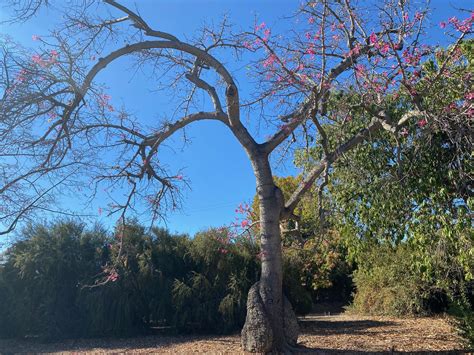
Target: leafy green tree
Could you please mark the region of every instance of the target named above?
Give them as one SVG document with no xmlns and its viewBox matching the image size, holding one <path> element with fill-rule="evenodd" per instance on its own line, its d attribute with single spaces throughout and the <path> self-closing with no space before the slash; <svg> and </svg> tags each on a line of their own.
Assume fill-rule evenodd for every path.
<svg viewBox="0 0 474 355">
<path fill-rule="evenodd" d="M 358 267 L 354 277 L 357 288 L 354 305 L 365 312 L 392 314 L 425 312 L 435 308 L 433 304 L 445 298 L 457 303 L 462 301 L 465 310 L 471 309 L 474 265 L 474 247 L 472 217 L 473 212 L 472 157 L 472 101 L 473 61 L 472 40 L 466 40 L 458 47 L 439 49 L 434 57 L 422 65 L 420 70 L 410 74 L 418 81 L 411 90 L 404 88 L 387 97 L 390 115 L 401 118 L 410 107 L 408 96 L 419 95 L 420 104 L 433 114 L 414 122 L 410 122 L 402 129 L 379 131 L 373 134 L 369 144 L 358 147 L 344 155 L 328 172 L 330 178 L 324 192 L 322 204 L 330 211 L 329 226 L 339 232 L 347 248 L 350 260 Z M 367 115 L 357 108 L 363 97 L 355 91 L 334 96 L 329 104 L 328 116 L 333 118 L 341 112 L 341 107 L 351 107 L 351 117 L 338 127 L 327 128 L 338 130 L 338 134 L 344 137 L 366 125 Z M 309 168 L 324 154 L 321 147 L 310 152 L 300 151 L 295 158 L 299 166 Z M 449 65 L 449 75 L 439 78 L 439 67 Z M 329 148 L 337 144 L 328 139 Z"/>
</svg>

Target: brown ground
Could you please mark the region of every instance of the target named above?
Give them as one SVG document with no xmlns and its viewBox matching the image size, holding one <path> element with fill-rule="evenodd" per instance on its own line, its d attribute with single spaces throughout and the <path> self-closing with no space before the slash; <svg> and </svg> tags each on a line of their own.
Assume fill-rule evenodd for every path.
<svg viewBox="0 0 474 355">
<path fill-rule="evenodd" d="M 435 353 L 460 353 L 461 343 L 448 322 L 445 318 L 428 318 L 402 319 L 383 317 L 365 317 L 344 314 L 332 316 L 310 316 L 300 319 L 302 334 L 299 339 L 299 343 L 302 347 L 302 352 L 320 354 L 352 354 L 363 353 L 420 352 L 424 354 Z M 225 336 L 171 336 L 158 335 L 125 339 L 92 339 L 70 340 L 59 343 L 47 344 L 42 344 L 29 340 L 16 341 L 10 340 L 0 340 L 0 353 L 4 354 L 13 353 L 52 353 L 61 354 L 98 353 L 102 354 L 167 353 L 183 353 L 244 354 L 240 348 L 239 335 Z"/>
</svg>

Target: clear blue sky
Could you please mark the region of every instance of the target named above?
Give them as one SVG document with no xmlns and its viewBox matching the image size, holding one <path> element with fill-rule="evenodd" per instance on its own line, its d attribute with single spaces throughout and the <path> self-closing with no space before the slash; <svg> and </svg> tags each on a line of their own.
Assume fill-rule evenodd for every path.
<svg viewBox="0 0 474 355">
<path fill-rule="evenodd" d="M 231 222 L 235 216 L 235 208 L 240 202 L 251 201 L 255 191 L 255 181 L 249 162 L 244 152 L 233 137 L 223 125 L 211 122 L 198 122 L 187 131 L 187 136 L 192 138 L 192 144 L 183 151 L 179 149 L 163 151 L 162 159 L 176 170 L 184 167 L 184 175 L 191 180 L 192 191 L 186 191 L 183 210 L 170 215 L 167 226 L 173 231 L 185 232 L 191 234 L 211 226 L 219 226 Z M 143 16 L 153 27 L 173 34 L 181 38 L 189 37 L 205 22 L 218 23 L 223 15 L 228 15 L 232 23 L 245 29 L 253 27 L 255 16 L 261 21 L 265 21 L 274 32 L 284 33 L 281 17 L 290 14 L 297 8 L 299 1 L 281 0 L 144 0 L 135 2 L 123 1 L 133 8 L 135 4 Z M 169 98 L 164 94 L 149 93 L 154 84 L 139 74 L 131 80 L 131 73 L 124 72 L 120 64 L 106 69 L 97 79 L 110 87 L 113 104 L 117 106 L 123 104 L 134 111 L 137 115 L 154 119 L 161 113 L 156 111 L 156 106 L 163 107 L 167 113 L 171 107 L 166 107 Z M 0 32 L 9 34 L 24 45 L 33 47 L 32 35 L 45 35 L 55 21 L 49 12 L 44 12 L 28 23 L 19 25 L 2 25 Z M 472 8 L 472 1 L 462 0 L 451 1 L 431 0 L 433 30 L 429 33 L 430 41 L 443 43 L 441 32 L 437 25 L 441 21 L 458 14 L 452 7 Z M 246 83 L 245 70 L 242 63 L 232 63 L 232 57 L 218 57 L 225 62 L 229 62 L 230 68 L 234 70 L 243 96 L 248 96 L 253 88 Z M 295 174 L 290 162 L 284 167 L 275 170 L 278 175 Z M 97 215 L 97 208 L 106 202 L 96 201 L 87 212 Z M 108 225 L 114 222 L 98 215 L 96 219 Z M 0 21 L 5 19 L 8 15 L 6 11 L 0 7 Z M 71 202 L 65 201 L 65 206 L 71 206 Z"/>
</svg>

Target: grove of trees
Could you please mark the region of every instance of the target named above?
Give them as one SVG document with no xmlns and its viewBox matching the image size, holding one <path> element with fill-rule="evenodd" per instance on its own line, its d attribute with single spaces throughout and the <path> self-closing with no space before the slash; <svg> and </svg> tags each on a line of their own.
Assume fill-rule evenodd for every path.
<svg viewBox="0 0 474 355">
<path fill-rule="evenodd" d="M 298 325 L 290 302 L 303 305 L 305 292 L 327 286 L 356 265 L 354 307 L 367 312 L 420 312 L 435 307 L 426 303 L 455 304 L 470 315 L 473 268 L 472 209 L 473 73 L 472 12 L 465 10 L 465 18 L 452 17 L 440 24 L 450 41 L 444 48 L 426 43 L 428 10 L 408 0 L 365 2 L 342 0 L 312 0 L 303 2 L 287 20 L 294 21 L 294 30 L 281 37 L 264 23 L 237 33 L 225 20 L 219 28 L 206 27 L 196 40 L 185 40 L 156 28 L 137 12 L 115 0 L 70 2 L 63 10 L 64 22 L 46 38 L 39 38 L 39 51 L 32 53 L 9 38 L 1 39 L 0 98 L 0 220 L 7 235 L 23 220 L 50 209 L 58 186 L 90 187 L 92 197 L 99 187 L 127 189 L 124 201 L 110 201 L 108 213 L 119 217 L 113 242 L 100 230 L 84 233 L 78 225 L 33 226 L 25 232 L 28 237 L 8 251 L 2 270 L 2 293 L 12 298 L 10 288 L 25 282 L 49 283 L 48 274 L 59 283 L 56 288 L 39 284 L 35 290 L 46 293 L 25 303 L 24 312 L 44 312 L 59 324 L 70 313 L 85 308 L 85 323 L 116 306 L 125 324 L 140 325 L 170 319 L 169 304 L 181 310 L 173 324 L 184 327 L 190 324 L 240 324 L 247 304 L 241 344 L 246 351 L 290 351 L 297 345 Z M 247 154 L 256 177 L 256 200 L 242 235 L 249 235 L 248 244 L 240 237 L 232 242 L 230 231 L 214 231 L 191 240 L 155 229 L 150 236 L 126 221 L 137 202 L 146 201 L 153 220 L 158 220 L 180 205 L 185 182 L 180 172 L 170 172 L 160 163 L 159 152 L 166 140 L 194 122 L 211 119 L 226 125 Z M 124 109 L 115 110 L 96 75 L 124 56 L 130 56 L 138 67 L 150 66 L 167 89 L 187 92 L 186 99 L 177 106 L 177 115 L 150 128 Z M 238 62 L 244 53 L 251 56 L 252 79 L 259 83 L 257 92 L 245 103 L 233 74 L 219 58 L 223 51 L 233 51 Z M 10 1 L 18 21 L 27 21 L 50 2 L 40 0 Z M 278 159 L 293 159 L 303 172 L 294 179 L 276 179 L 271 166 Z M 258 141 L 241 118 L 244 107 L 254 121 L 273 129 L 265 141 Z M 296 272 L 301 281 L 288 290 L 289 302 L 283 293 L 285 262 L 288 273 Z M 61 269 L 51 250 L 67 256 Z M 94 322 L 87 329 L 100 332 L 108 327 Z M 199 244 L 218 243 L 221 238 L 224 246 L 217 248 Z M 199 90 L 208 96 L 203 102 L 194 94 Z M 108 302 L 107 292 L 114 293 L 116 302 Z M 40 253 L 51 249 L 50 261 Z M 81 327 L 69 323 L 72 333 Z M 39 268 L 34 260 L 46 258 Z M 173 261 L 162 265 L 168 254 Z M 44 322 L 41 313 L 34 319 Z M 40 307 L 35 300 L 45 300 Z"/>
</svg>

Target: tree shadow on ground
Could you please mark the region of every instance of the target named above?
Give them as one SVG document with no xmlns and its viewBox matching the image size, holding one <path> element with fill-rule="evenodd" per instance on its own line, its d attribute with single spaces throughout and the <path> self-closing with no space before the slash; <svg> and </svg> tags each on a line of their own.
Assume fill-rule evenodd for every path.
<svg viewBox="0 0 474 355">
<path fill-rule="evenodd" d="M 90 352 L 116 351 L 121 352 L 125 349 L 129 350 L 132 348 L 136 350 L 153 348 L 160 349 L 178 344 L 192 342 L 196 340 L 204 340 L 207 338 L 214 339 L 216 337 L 199 335 L 174 336 L 152 335 L 147 336 L 137 336 L 121 338 L 113 337 L 72 339 L 44 341 L 39 339 L 0 339 L 0 354 L 34 353 L 69 352 L 85 351 Z"/>
<path fill-rule="evenodd" d="M 0 354 L 29 353 L 49 353 L 53 352 L 72 353 L 79 351 L 108 353 L 141 352 L 145 350 L 154 353 L 173 353 L 174 346 L 187 343 L 187 352 L 180 351 L 180 353 L 192 353 L 197 351 L 195 341 L 206 342 L 208 353 L 243 353 L 240 344 L 239 338 L 237 334 L 227 336 L 207 335 L 180 335 L 163 334 L 165 329 L 155 329 L 156 334 L 147 336 L 136 336 L 128 338 L 102 338 L 74 339 L 47 343 L 34 339 L 0 340 Z M 395 348 L 390 349 L 387 343 L 387 350 L 371 347 L 375 350 L 340 350 L 344 348 L 358 349 L 354 344 L 344 343 L 344 337 L 355 339 L 362 342 L 366 339 L 376 339 L 380 336 L 396 333 L 393 338 L 397 343 L 397 337 L 404 332 L 403 327 L 395 321 L 363 319 L 358 320 L 348 319 L 342 319 L 336 316 L 311 316 L 299 319 L 302 333 L 301 345 L 294 350 L 294 354 L 341 354 L 345 355 L 352 354 L 453 354 L 472 353 L 472 351 L 450 350 L 430 350 L 410 351 L 396 350 L 397 345 L 395 342 Z M 318 342 L 313 345 L 305 336 L 327 337 L 326 344 Z M 214 351 L 213 346 L 217 349 L 229 349 L 225 351 Z M 423 337 L 419 337 L 414 341 L 423 341 Z M 206 352 L 200 348 L 198 352 Z"/>
<path fill-rule="evenodd" d="M 314 333 L 329 335 L 345 334 L 352 335 L 362 332 L 367 335 L 366 329 L 372 328 L 392 326 L 396 327 L 398 325 L 394 322 L 388 321 L 360 320 L 343 320 L 345 321 L 340 320 L 336 321 L 332 320 L 316 319 L 310 318 L 308 319 L 304 318 L 298 320 L 302 331 L 309 334 Z"/>
</svg>

